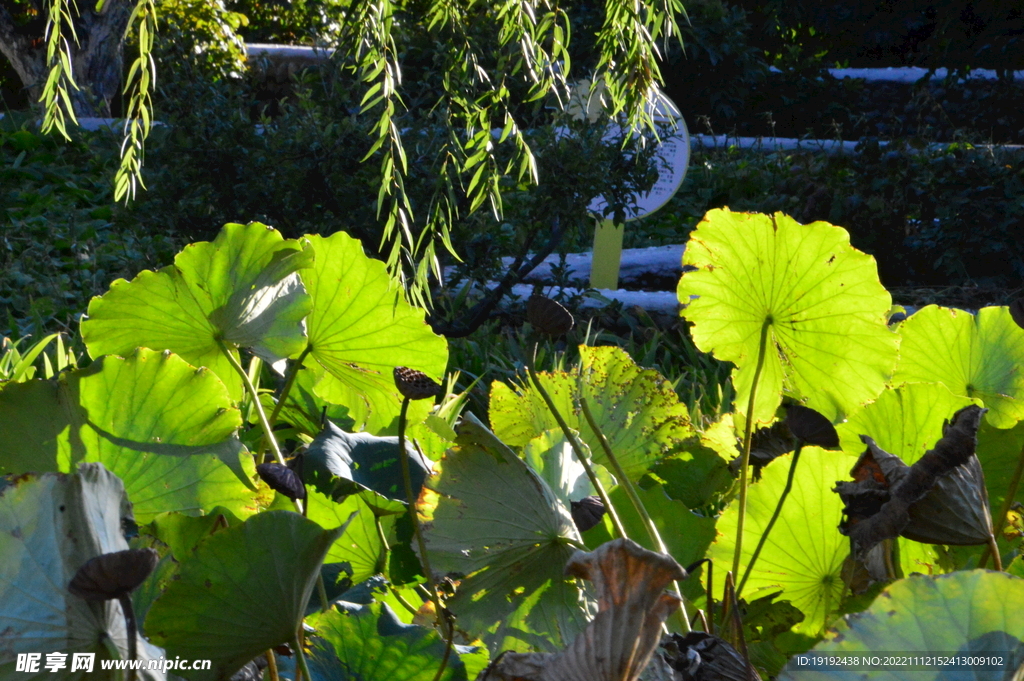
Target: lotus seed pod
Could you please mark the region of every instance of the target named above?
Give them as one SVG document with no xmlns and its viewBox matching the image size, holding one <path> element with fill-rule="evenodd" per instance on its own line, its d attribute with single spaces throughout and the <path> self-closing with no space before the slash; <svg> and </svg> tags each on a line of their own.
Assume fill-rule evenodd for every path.
<svg viewBox="0 0 1024 681">
<path fill-rule="evenodd" d="M 80 567 L 69 584 L 68 589 L 72 594 L 87 600 L 100 601 L 119 598 L 128 594 L 142 583 L 151 573 L 159 561 L 159 555 L 153 548 L 133 549 L 99 555 L 91 559 Z"/>
<path fill-rule="evenodd" d="M 803 405 L 787 405 L 787 414 L 786 423 L 793 436 L 809 444 L 829 449 L 839 447 L 839 440 L 837 432 L 831 422 L 818 412 Z"/>
<path fill-rule="evenodd" d="M 423 372 L 406 367 L 395 367 L 394 372 L 394 378 L 397 389 L 402 396 L 411 400 L 415 400 L 431 398 L 441 393 L 442 387 Z"/>
<path fill-rule="evenodd" d="M 288 467 L 275 462 L 261 464 L 256 467 L 257 473 L 262 480 L 267 483 L 270 488 L 293 500 L 306 498 L 306 488 L 298 474 Z"/>
<path fill-rule="evenodd" d="M 529 322 L 544 333 L 554 336 L 558 336 L 567 333 L 573 328 L 574 322 L 572 314 L 564 307 L 552 299 L 534 294 L 527 302 L 527 317 Z"/>
<path fill-rule="evenodd" d="M 600 498 L 596 496 L 589 496 L 577 501 L 571 501 L 571 515 L 574 522 L 580 532 L 585 532 L 598 524 L 606 511 L 604 504 Z"/>
</svg>

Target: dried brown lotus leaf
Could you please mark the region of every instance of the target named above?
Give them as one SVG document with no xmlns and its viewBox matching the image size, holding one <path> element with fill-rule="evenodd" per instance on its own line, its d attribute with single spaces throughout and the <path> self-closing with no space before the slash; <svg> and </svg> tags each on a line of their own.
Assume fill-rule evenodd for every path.
<svg viewBox="0 0 1024 681">
<path fill-rule="evenodd" d="M 557 336 L 567 333 L 573 328 L 574 319 L 571 313 L 564 307 L 552 299 L 543 296 L 535 295 L 529 298 L 527 304 L 527 317 L 530 324 L 547 334 Z"/>
<path fill-rule="evenodd" d="M 678 672 L 682 681 L 760 681 L 760 677 L 755 670 L 749 667 L 741 654 L 725 640 L 703 632 L 695 631 L 683 636 L 673 633 L 670 643 L 664 646 L 673 653 L 667 656 L 668 664 Z"/>
<path fill-rule="evenodd" d="M 605 505 L 598 496 L 589 496 L 577 501 L 571 501 L 571 515 L 575 525 L 580 532 L 585 532 L 598 524 L 601 520 L 606 511 Z"/>
<path fill-rule="evenodd" d="M 832 423 L 824 416 L 815 410 L 801 405 L 787 405 L 787 413 L 786 422 L 790 431 L 794 437 L 798 438 L 806 443 L 828 449 L 838 448 L 839 444 L 838 434 Z"/>
<path fill-rule="evenodd" d="M 154 549 L 133 549 L 99 555 L 89 560 L 80 567 L 69 584 L 68 589 L 72 594 L 87 600 L 98 601 L 119 598 L 126 595 L 139 586 L 151 573 L 159 561 L 159 555 Z"/>
<path fill-rule="evenodd" d="M 511 681 L 518 678 L 527 681 L 635 681 L 646 666 L 659 642 L 662 624 L 679 605 L 678 599 L 663 590 L 671 581 L 685 578 L 686 571 L 669 556 L 649 551 L 628 539 L 617 539 L 604 544 L 591 553 L 577 551 L 566 565 L 566 573 L 593 581 L 598 603 L 598 614 L 572 643 L 560 653 L 506 653 L 477 678 L 483 681 Z"/>
<path fill-rule="evenodd" d="M 306 498 L 306 488 L 298 474 L 290 468 L 275 462 L 269 462 L 256 466 L 257 475 L 272 489 L 293 500 Z"/>
<path fill-rule="evenodd" d="M 950 422 L 944 426 L 942 439 L 915 464 L 908 466 L 898 457 L 880 449 L 870 437 L 861 436 L 868 448 L 851 471 L 855 482 L 839 482 L 834 489 L 844 501 L 846 518 L 839 530 L 850 537 L 854 552 L 861 560 L 879 542 L 901 536 L 917 541 L 941 544 L 986 544 L 992 530 L 982 469 L 975 454 L 977 432 L 984 409 L 973 404 L 956 412 Z"/>
<path fill-rule="evenodd" d="M 417 400 L 431 398 L 441 393 L 442 387 L 425 373 L 408 367 L 395 367 L 393 371 L 394 381 L 399 392 L 402 396 L 411 400 Z"/>
</svg>

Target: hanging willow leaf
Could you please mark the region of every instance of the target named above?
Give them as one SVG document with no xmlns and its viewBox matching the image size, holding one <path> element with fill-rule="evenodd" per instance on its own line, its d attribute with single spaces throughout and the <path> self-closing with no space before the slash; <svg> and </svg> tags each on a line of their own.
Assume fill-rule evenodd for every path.
<svg viewBox="0 0 1024 681">
<path fill-rule="evenodd" d="M 668 556 L 650 551 L 625 538 L 607 542 L 591 553 L 577 551 L 565 566 L 567 573 L 593 582 L 599 605 L 599 613 L 582 633 L 563 651 L 556 653 L 509 653 L 504 655 L 486 672 L 480 681 L 635 681 L 650 659 L 659 642 L 662 624 L 679 605 L 677 598 L 664 591 L 670 581 L 686 579 L 686 571 Z"/>
<path fill-rule="evenodd" d="M 985 409 L 972 404 L 957 411 L 943 430 L 943 436 L 934 447 L 910 467 L 898 457 L 879 448 L 869 436 L 861 436 L 868 448 L 852 471 L 854 482 L 838 482 L 835 490 L 844 501 L 846 518 L 839 530 L 850 537 L 854 553 L 861 557 L 882 540 L 902 536 L 926 543 L 964 545 L 987 543 L 992 531 L 983 474 L 975 453 L 977 431 Z"/>
</svg>

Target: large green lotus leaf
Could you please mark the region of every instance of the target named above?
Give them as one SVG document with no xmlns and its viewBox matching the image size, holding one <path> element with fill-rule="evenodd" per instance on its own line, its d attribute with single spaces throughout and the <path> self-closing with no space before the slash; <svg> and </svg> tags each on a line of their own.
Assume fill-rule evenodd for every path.
<svg viewBox="0 0 1024 681">
<path fill-rule="evenodd" d="M 1016 325 L 1006 307 L 983 307 L 975 316 L 965 311 L 929 305 L 916 312 L 900 325 L 900 360 L 894 378 L 894 382 L 941 382 L 956 395 L 980 399 L 989 410 L 984 419 L 997 428 L 1008 428 L 1024 418 L 1024 374 L 1019 369 L 1024 363 L 1024 330 Z"/>
<path fill-rule="evenodd" d="M 122 610 L 117 601 L 91 602 L 72 595 L 66 587 L 80 566 L 93 557 L 130 548 L 122 533 L 123 523 L 131 522 L 131 510 L 121 481 L 99 464 L 82 464 L 74 474 L 21 475 L 0 487 L 0 679 L 54 678 L 54 674 L 41 667 L 38 675 L 14 671 L 18 653 L 66 652 L 68 667 L 60 672 L 60 679 L 120 679 L 120 672 L 101 670 L 100 660 L 127 657 L 127 634 Z M 70 672 L 73 653 L 94 653 L 97 657 L 93 673 Z M 138 643 L 139 659 L 156 659 L 163 652 L 140 637 Z M 163 674 L 142 670 L 142 679 L 163 679 Z"/>
<path fill-rule="evenodd" d="M 884 390 L 875 401 L 853 416 L 846 422 L 836 427 L 843 452 L 858 457 L 867 449 L 859 435 L 869 435 L 883 450 L 898 456 L 908 465 L 913 464 L 942 437 L 942 426 L 957 410 L 974 402 L 969 398 L 953 395 L 945 386 L 935 383 L 914 383 Z"/>
<path fill-rule="evenodd" d="M 982 465 L 991 508 L 997 511 L 1004 503 L 1015 468 L 1024 448 L 1024 423 L 1020 423 L 1009 429 L 1000 429 L 984 420 L 978 432 L 978 444 L 975 452 Z M 1024 486 L 1019 486 L 1013 501 L 1024 501 Z"/>
<path fill-rule="evenodd" d="M 677 294 L 684 307 L 682 314 L 693 326 L 691 332 L 697 347 L 737 366 L 733 375 L 737 408 L 745 417 L 755 372 L 762 326 L 768 321 L 767 349 L 752 416 L 758 423 L 772 420 L 783 394 L 794 397 L 835 423 L 875 397 L 885 386 L 896 362 L 898 337 L 885 326 L 892 299 L 879 282 L 874 258 L 851 247 L 847 231 L 822 221 L 803 226 L 785 215 L 735 213 L 725 210 L 711 210 L 691 234 L 682 263 L 697 270 L 683 273 Z"/>
<path fill-rule="evenodd" d="M 13 389 L 0 424 L 0 472 L 21 473 L 55 465 L 64 472 L 80 461 L 99 461 L 123 480 L 139 520 L 144 523 L 160 513 L 174 511 L 196 514 L 222 505 L 239 516 L 250 515 L 254 510 L 253 464 L 234 434 L 242 421 L 223 384 L 208 368 L 195 369 L 178 356 L 141 348 L 126 359 L 104 356 L 84 370 L 68 372 L 38 388 L 21 383 L 7 387 L 0 396 Z M 26 392 L 31 397 L 21 402 L 16 398 Z"/>
<path fill-rule="evenodd" d="M 168 513 L 160 514 L 144 527 L 144 531 L 167 546 L 175 560 L 181 562 L 190 557 L 200 543 L 216 532 L 243 522 L 227 509 L 218 507 L 201 516 L 190 516 L 179 513 Z"/>
<path fill-rule="evenodd" d="M 843 563 L 849 553 L 849 539 L 838 532 L 844 504 L 832 490 L 836 482 L 848 476 L 851 459 L 816 447 L 804 446 L 790 493 L 743 590 L 743 596 L 748 599 L 782 590 L 779 600 L 788 600 L 805 614 L 805 619 L 793 630 L 812 636 L 818 635 L 840 605 L 845 589 L 841 573 Z M 784 488 L 792 455 L 787 453 L 763 468 L 761 480 L 749 487 L 740 571 L 741 575 L 774 511 Z M 718 537 L 707 555 L 718 565 L 732 565 L 738 515 L 737 499 L 722 514 L 718 521 Z M 723 582 L 715 578 L 716 597 L 721 599 Z"/>
<path fill-rule="evenodd" d="M 599 464 L 609 465 L 596 435 L 575 403 L 579 397 L 585 397 L 596 421 L 611 445 L 627 475 L 637 481 L 652 464 L 679 448 L 691 431 L 686 407 L 679 400 L 671 384 L 656 371 L 639 367 L 621 348 L 580 346 L 580 379 L 564 372 L 540 373 L 539 378 L 569 426 L 578 431 Z M 499 438 L 514 446 L 522 446 L 546 430 L 559 428 L 557 422 L 536 390 L 527 387 L 517 391 L 496 381 L 491 388 L 490 414 L 491 424 Z"/>
<path fill-rule="evenodd" d="M 403 624 L 386 604 L 360 605 L 340 602 L 316 621 L 317 633 L 309 662 L 311 674 L 321 681 L 433 681 L 444 657 L 445 643 L 434 630 L 422 626 Z M 448 681 L 466 681 L 470 678 L 461 653 L 472 657 L 474 649 L 456 645 L 439 680 Z"/>
<path fill-rule="evenodd" d="M 396 286 L 388 274 L 384 263 L 367 257 L 359 241 L 340 231 L 327 238 L 314 235 L 308 237 L 316 254 L 314 266 L 301 274 L 313 302 L 313 308 L 307 321 L 311 354 L 307 362 L 319 364 L 326 371 L 315 391 L 329 402 L 346 406 L 357 425 L 374 434 L 393 426 L 402 400 L 394 384 L 393 369 L 398 366 L 407 366 L 424 372 L 436 379 L 443 375 L 448 359 L 447 342 L 426 324 L 424 310 L 409 305 L 400 286 Z M 422 421 L 429 406 L 425 401 L 410 408 L 410 421 Z"/>
<path fill-rule="evenodd" d="M 652 473 L 665 482 L 665 492 L 673 499 L 677 499 L 689 508 L 701 508 L 713 501 L 715 497 L 725 493 L 734 481 L 726 462 L 703 438 L 690 438 L 683 451 L 675 456 L 663 460 L 650 469 Z"/>
<path fill-rule="evenodd" d="M 794 657 L 778 678 L 782 681 L 851 681 L 865 679 L 876 681 L 943 681 L 957 679 L 976 681 L 1006 681 L 1021 677 L 1013 675 L 1024 662 L 1024 579 L 996 572 L 973 570 L 935 577 L 914 576 L 894 583 L 881 593 L 866 611 L 849 616 L 839 630 L 808 653 L 806 657 L 843 654 L 911 656 L 916 655 L 945 656 L 995 656 L 1004 658 L 1004 665 L 999 670 L 967 667 L 928 671 L 913 671 L 898 666 L 852 669 L 833 668 L 825 671 L 801 669 L 800 656 Z"/>
<path fill-rule="evenodd" d="M 576 583 L 563 575 L 564 566 L 581 541 L 570 515 L 545 482 L 532 469 L 470 414 L 465 416 L 457 429 L 459 443 L 442 458 L 440 474 L 429 479 L 426 486 L 440 494 L 432 521 L 424 525 L 423 532 L 433 571 L 442 574 L 464 575 L 454 598 L 447 602 L 462 629 L 486 639 L 494 652 L 498 647 L 522 650 L 537 647 L 555 651 L 573 639 L 586 623 L 586 604 Z"/>
<path fill-rule="evenodd" d="M 307 517 L 326 528 L 336 527 L 352 518 L 345 533 L 332 546 L 325 560 L 326 563 L 342 563 L 347 565 L 346 573 L 353 583 L 360 583 L 377 573 L 376 567 L 382 548 L 381 542 L 376 527 L 374 511 L 359 495 L 352 495 L 339 503 L 314 490 L 309 490 L 307 500 L 308 506 Z M 381 524 L 386 537 L 395 522 L 395 515 L 381 516 Z"/>
<path fill-rule="evenodd" d="M 312 302 L 296 272 L 311 265 L 313 250 L 294 241 L 287 241 L 275 230 L 259 223 L 225 225 L 214 241 L 191 244 L 176 256 L 174 264 L 156 272 L 144 271 L 131 281 L 116 280 L 106 294 L 91 301 L 87 318 L 82 324 L 82 336 L 92 357 L 109 354 L 126 355 L 139 346 L 172 351 L 196 366 L 208 366 L 226 383 L 236 401 L 241 397 L 241 383 L 221 349 L 219 341 L 224 340 L 231 346 L 248 347 L 271 364 L 301 352 L 306 347 L 305 324 Z"/>
<path fill-rule="evenodd" d="M 227 678 L 251 659 L 270 648 L 294 640 L 321 565 L 331 546 L 345 530 L 345 525 L 326 531 L 316 523 L 290 511 L 268 511 L 251 517 L 240 525 L 215 533 L 197 547 L 193 555 L 181 564 L 179 576 L 150 609 L 146 623 L 146 634 L 166 647 L 168 657 L 176 655 L 186 659 L 212 659 L 212 670 L 179 672 L 188 679 L 199 680 Z"/>
<path fill-rule="evenodd" d="M 529 442 L 523 449 L 523 458 L 527 463 L 544 481 L 555 496 L 567 510 L 571 508 L 571 502 L 580 500 L 584 497 L 597 494 L 583 466 L 579 461 L 564 433 L 560 429 L 546 431 Z M 607 490 L 616 483 L 601 464 L 591 464 L 595 474 Z M 586 456 L 590 456 L 589 449 L 585 443 L 581 443 Z"/>
</svg>

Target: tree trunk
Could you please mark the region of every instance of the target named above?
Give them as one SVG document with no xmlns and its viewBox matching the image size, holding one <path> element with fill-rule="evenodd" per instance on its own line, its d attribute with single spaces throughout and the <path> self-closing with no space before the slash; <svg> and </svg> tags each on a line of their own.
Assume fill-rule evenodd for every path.
<svg viewBox="0 0 1024 681">
<path fill-rule="evenodd" d="M 106 0 L 102 13 L 94 13 L 95 0 L 79 0 L 78 7 L 81 12 L 74 21 L 78 39 L 77 45 L 65 26 L 65 35 L 72 54 L 72 74 L 80 89 L 69 92 L 76 117 L 110 117 L 112 103 L 120 93 L 123 70 L 123 50 L 124 34 L 133 6 L 132 0 Z M 11 63 L 33 101 L 38 103 L 47 77 L 45 37 L 40 23 L 18 28 L 8 8 L 10 4 L 0 0 L 0 51 Z M 39 6 L 39 10 L 45 15 L 46 7 Z"/>
</svg>

